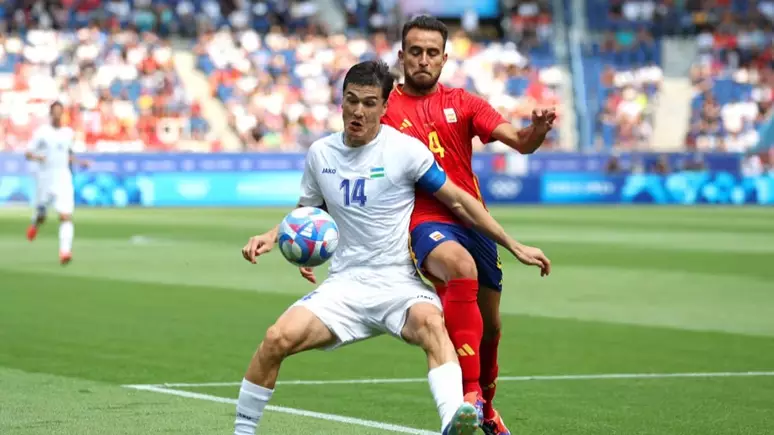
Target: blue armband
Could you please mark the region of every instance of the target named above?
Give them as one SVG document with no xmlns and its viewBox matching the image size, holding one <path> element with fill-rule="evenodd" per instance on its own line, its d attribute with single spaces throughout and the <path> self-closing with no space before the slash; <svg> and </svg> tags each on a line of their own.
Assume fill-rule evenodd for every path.
<svg viewBox="0 0 774 435">
<path fill-rule="evenodd" d="M 432 164 L 428 169 L 420 178 L 417 183 L 419 187 L 427 192 L 432 194 L 438 191 L 445 183 L 447 178 L 446 174 L 434 160 Z"/>
</svg>

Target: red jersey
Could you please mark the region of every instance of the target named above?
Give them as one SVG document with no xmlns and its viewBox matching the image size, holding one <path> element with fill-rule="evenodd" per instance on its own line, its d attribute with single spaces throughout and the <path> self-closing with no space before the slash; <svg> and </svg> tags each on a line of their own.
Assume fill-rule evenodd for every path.
<svg viewBox="0 0 774 435">
<path fill-rule="evenodd" d="M 477 135 L 483 143 L 491 142 L 491 134 L 496 127 L 507 122 L 489 103 L 479 97 L 459 88 L 447 88 L 439 84 L 436 92 L 425 96 L 414 96 L 403 93 L 400 85 L 390 94 L 386 113 L 381 122 L 420 140 L 433 152 L 436 160 L 455 184 L 483 202 L 476 177 L 472 169 L 472 139 Z M 417 190 L 416 201 L 410 224 L 410 231 L 423 222 L 460 223 L 450 210 L 428 193 Z"/>
</svg>

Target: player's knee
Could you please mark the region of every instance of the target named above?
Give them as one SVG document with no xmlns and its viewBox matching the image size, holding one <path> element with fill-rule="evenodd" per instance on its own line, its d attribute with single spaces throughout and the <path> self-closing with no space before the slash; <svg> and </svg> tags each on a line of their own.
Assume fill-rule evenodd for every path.
<svg viewBox="0 0 774 435">
<path fill-rule="evenodd" d="M 265 357 L 273 359 L 282 359 L 291 352 L 294 344 L 288 333 L 280 327 L 276 325 L 273 325 L 267 329 L 264 339 L 260 346 L 260 351 Z"/>
<path fill-rule="evenodd" d="M 433 275 L 446 282 L 456 279 L 477 279 L 478 276 L 475 261 L 467 250 L 457 243 L 444 243 L 430 253 L 426 266 Z"/>
<path fill-rule="evenodd" d="M 67 222 L 72 220 L 72 216 L 69 214 L 60 214 L 59 217 L 60 221 L 63 222 Z"/>
<path fill-rule="evenodd" d="M 499 316 L 493 316 L 495 317 L 485 318 L 484 323 L 483 338 L 486 340 L 492 340 L 500 336 L 501 330 L 501 321 Z"/>
<path fill-rule="evenodd" d="M 422 318 L 420 322 L 420 340 L 425 348 L 430 348 L 437 347 L 448 334 L 445 327 L 444 319 L 440 311 L 435 311 L 437 312 L 429 313 Z"/>
</svg>

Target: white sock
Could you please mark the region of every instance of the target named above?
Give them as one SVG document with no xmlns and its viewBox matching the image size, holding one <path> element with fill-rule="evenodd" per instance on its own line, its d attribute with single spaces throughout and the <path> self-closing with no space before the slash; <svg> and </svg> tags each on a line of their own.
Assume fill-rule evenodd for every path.
<svg viewBox="0 0 774 435">
<path fill-rule="evenodd" d="M 69 254 L 72 250 L 73 239 L 74 235 L 74 226 L 72 221 L 64 221 L 60 223 L 59 232 L 60 252 Z"/>
<path fill-rule="evenodd" d="M 273 390 L 268 389 L 255 384 L 243 379 L 239 395 L 236 411 L 236 418 L 234 435 L 254 435 L 259 424 L 265 407 L 273 394 Z"/>
<path fill-rule="evenodd" d="M 429 385 L 437 407 L 442 423 L 441 430 L 443 430 L 451 421 L 455 413 L 462 404 L 464 400 L 464 396 L 462 384 L 462 373 L 460 365 L 455 362 L 450 362 L 429 371 L 428 374 Z"/>
</svg>

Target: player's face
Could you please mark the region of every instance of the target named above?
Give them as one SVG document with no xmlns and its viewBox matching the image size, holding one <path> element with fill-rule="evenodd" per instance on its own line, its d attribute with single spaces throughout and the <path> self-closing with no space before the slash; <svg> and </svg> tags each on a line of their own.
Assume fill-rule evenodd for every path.
<svg viewBox="0 0 774 435">
<path fill-rule="evenodd" d="M 60 124 L 63 114 L 63 110 L 62 106 L 58 105 L 54 105 L 51 109 L 50 113 L 52 122 L 56 124 Z"/>
<path fill-rule="evenodd" d="M 368 86 L 349 84 L 344 91 L 344 96 L 342 107 L 345 130 L 350 145 L 359 146 L 367 143 L 374 139 L 378 133 L 380 125 L 380 121 L 386 110 L 386 102 L 383 97 L 381 88 L 377 86 Z"/>
<path fill-rule="evenodd" d="M 426 91 L 432 89 L 437 83 L 448 56 L 444 51 L 445 47 L 441 32 L 418 29 L 411 29 L 406 36 L 404 43 L 404 49 L 398 53 L 404 69 L 405 84 L 418 91 Z"/>
</svg>

